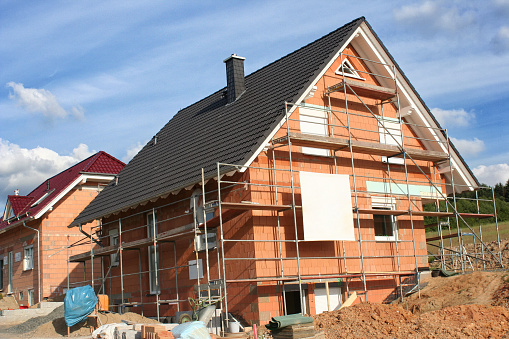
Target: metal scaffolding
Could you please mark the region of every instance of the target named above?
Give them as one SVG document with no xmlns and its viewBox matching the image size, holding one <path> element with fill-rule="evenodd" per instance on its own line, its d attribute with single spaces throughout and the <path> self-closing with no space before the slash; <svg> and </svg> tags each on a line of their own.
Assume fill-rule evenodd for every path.
<svg viewBox="0 0 509 339">
<path fill-rule="evenodd" d="M 147 209 L 140 206 L 131 213 L 108 216 L 90 235 L 90 251 L 70 258 L 74 262 L 94 262 L 96 257 L 101 258 L 101 277 L 92 276 L 79 284 L 90 283 L 104 293 L 108 284 L 116 309 L 121 312 L 127 307 L 136 307 L 144 315 L 149 304 L 159 320 L 162 307 L 175 313 L 186 307 L 190 298 L 202 303 L 216 303 L 223 313 L 223 330 L 230 317 L 232 295 L 227 292 L 238 285 L 277 286 L 282 293 L 282 312 L 287 314 L 286 289 L 288 285 L 298 286 L 301 312 L 307 313 L 304 284 L 321 282 L 328 283 L 340 280 L 348 295 L 356 291 L 367 301 L 371 285 L 382 279 L 395 281 L 395 297 L 403 298 L 408 291 L 416 287 L 419 292 L 419 268 L 423 267 L 422 258 L 428 259 L 428 254 L 420 254 L 416 241 L 416 226 L 424 224 L 422 217 L 435 218 L 440 236 L 427 242 L 437 247 L 441 268 L 464 271 L 486 268 L 489 261 L 502 266 L 495 201 L 492 189 L 492 199 L 479 198 L 476 191 L 485 187 L 461 187 L 454 182 L 447 131 L 408 123 L 401 115 L 395 65 L 375 63 L 386 71 L 386 75 L 371 73 L 369 65 L 373 61 L 341 53 L 340 60 L 351 59 L 366 67 L 353 70 L 375 79 L 378 85 L 363 83 L 346 77 L 345 62 L 341 63 L 341 75 L 323 77 L 326 88 L 323 106 L 285 103 L 286 117 L 281 131 L 264 151 L 268 160 L 268 166 L 217 163 L 216 178 L 205 178 L 202 168 L 202 181 L 188 189 L 200 192 L 176 199 L 180 191 L 164 199 L 164 206 L 154 200 Z M 330 150 L 330 155 L 314 161 L 327 164 L 333 173 L 350 175 L 356 240 L 357 254 L 346 249 L 347 241 L 336 241 L 335 250 L 328 256 L 305 255 L 299 246 L 306 241 L 298 236 L 302 228 L 299 177 L 303 153 L 299 146 Z M 361 230 L 362 222 L 376 215 L 387 216 L 397 225 L 399 217 L 406 218 L 411 233 L 410 238 L 401 236 L 395 226 L 392 240 L 385 241 L 392 254 L 376 255 L 367 248 L 378 241 L 364 236 Z M 232 223 L 246 214 L 252 221 L 254 216 L 269 212 L 271 224 L 273 231 L 270 238 L 264 239 L 256 236 L 253 223 L 251 236 L 232 237 Z M 301 107 L 322 111 L 326 116 L 324 125 L 328 135 L 305 134 L 300 130 L 305 114 L 296 114 Z M 483 240 L 481 222 L 477 227 L 479 235 L 467 222 L 466 218 L 495 218 L 499 252 L 491 250 Z M 459 212 L 456 191 L 474 190 L 477 213 Z M 330 274 L 302 271 L 304 261 L 336 260 L 338 264 Z M 370 161 L 382 163 L 378 174 L 362 173 L 359 155 L 371 157 Z M 370 207 L 370 197 L 378 194 L 400 208 L 378 209 Z M 466 252 L 460 225 L 465 225 L 475 241 L 473 252 Z M 381 259 L 391 261 L 393 268 L 389 271 L 373 271 L 366 268 Z M 254 248 L 251 256 L 242 256 L 229 248 L 240 244 Z M 434 138 L 409 135 L 407 130 L 432 129 Z M 273 275 L 257 273 L 259 262 L 275 267 Z M 274 257 L 260 249 L 261 256 L 257 256 L 256 244 L 270 244 Z M 185 269 L 196 270 L 196 279 L 180 279 Z M 481 213 L 480 204 L 492 203 L 493 213 Z M 449 167 L 450 184 L 438 170 L 438 164 L 443 168 Z M 385 188 L 382 192 L 367 186 L 367 182 L 380 183 Z M 153 261 L 153 267 L 143 271 L 143 257 Z M 444 151 L 424 150 L 422 145 L 434 144 Z M 232 267 L 242 267 L 246 274 L 231 274 Z M 137 252 L 138 270 L 134 271 L 133 256 L 127 253 Z M 385 114 L 390 111 L 396 114 L 389 125 Z M 428 191 L 415 194 L 413 187 L 426 187 Z M 196 262 L 184 265 L 181 259 L 192 257 Z M 423 203 L 434 204 L 434 211 L 423 209 Z M 407 259 L 413 261 L 412 270 L 401 262 Z M 458 248 L 453 248 L 452 237 L 458 237 Z M 402 253 L 402 248 L 411 247 L 411 254 Z M 369 123 L 374 129 L 365 128 L 359 121 Z M 216 241 L 211 243 L 208 234 L 216 234 Z M 197 280 L 191 285 L 184 285 L 183 280 Z M 450 228 L 454 221 L 458 230 L 455 234 Z M 380 135 L 391 142 L 380 143 Z M 136 276 L 139 290 L 133 290 Z M 448 234 L 443 235 L 443 226 L 447 226 Z M 147 237 L 139 238 L 140 232 L 146 232 Z M 117 241 L 114 233 L 105 233 L 117 229 Z M 193 244 L 181 245 L 191 239 Z M 131 261 L 126 265 L 126 254 Z M 348 268 L 359 266 L 359 271 Z M 332 102 L 341 102 L 342 108 Z M 116 276 L 111 271 L 121 271 Z"/>
</svg>

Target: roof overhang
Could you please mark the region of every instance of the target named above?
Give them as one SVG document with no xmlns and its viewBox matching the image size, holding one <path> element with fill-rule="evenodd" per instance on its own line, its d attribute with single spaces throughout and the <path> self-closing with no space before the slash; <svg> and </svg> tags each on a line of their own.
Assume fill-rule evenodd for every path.
<svg viewBox="0 0 509 339">
<path fill-rule="evenodd" d="M 53 206 L 57 203 L 67 194 L 73 189 L 77 186 L 84 185 L 88 181 L 92 181 L 98 183 L 108 183 L 116 176 L 113 174 L 95 173 L 81 172 L 79 176 L 57 195 L 45 206 L 38 213 L 34 215 L 34 219 L 38 219 L 47 212 L 52 210 Z"/>
</svg>

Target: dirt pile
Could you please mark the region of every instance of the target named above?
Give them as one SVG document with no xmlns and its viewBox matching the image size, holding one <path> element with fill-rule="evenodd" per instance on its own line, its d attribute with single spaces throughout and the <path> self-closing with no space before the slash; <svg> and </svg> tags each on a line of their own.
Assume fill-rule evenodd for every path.
<svg viewBox="0 0 509 339">
<path fill-rule="evenodd" d="M 440 310 L 419 314 L 414 314 L 397 306 L 392 305 L 372 304 L 368 302 L 359 304 L 337 311 L 323 313 L 314 317 L 316 330 L 324 330 L 327 339 L 348 338 L 471 338 L 502 338 L 509 333 L 509 310 L 503 307 L 483 305 L 464 305 L 449 307 Z"/>
<path fill-rule="evenodd" d="M 476 272 L 448 277 L 439 277 L 428 280 L 428 285 L 421 291 L 420 296 L 416 293 L 404 299 L 404 302 L 397 302 L 401 307 L 414 313 L 419 313 L 439 310 L 446 307 L 461 305 L 477 304 L 486 305 L 498 305 L 503 306 L 509 303 L 509 284 L 505 281 L 509 276 L 509 272 L 492 272 L 478 271 Z"/>
<path fill-rule="evenodd" d="M 19 307 L 19 306 L 15 298 L 11 296 L 4 296 L 4 297 L 0 299 L 0 310 L 18 309 Z"/>
<path fill-rule="evenodd" d="M 339 311 L 327 312 L 314 316 L 316 329 L 325 330 L 326 338 L 409 338 L 501 338 L 505 336 L 509 337 L 509 272 L 477 272 L 444 278 L 440 277 L 430 279 L 427 286 L 421 290 L 421 299 L 416 293 L 404 299 L 404 301 L 388 305 L 365 303 L 352 306 Z"/>
</svg>

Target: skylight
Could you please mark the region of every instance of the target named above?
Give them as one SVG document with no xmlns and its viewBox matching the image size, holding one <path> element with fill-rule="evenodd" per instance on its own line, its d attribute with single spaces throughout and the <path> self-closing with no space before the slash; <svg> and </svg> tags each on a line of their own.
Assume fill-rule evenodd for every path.
<svg viewBox="0 0 509 339">
<path fill-rule="evenodd" d="M 345 76 L 352 77 L 358 79 L 364 80 L 353 66 L 348 59 L 345 59 L 340 67 L 339 66 L 335 73 L 338 74 L 342 74 Z"/>
</svg>

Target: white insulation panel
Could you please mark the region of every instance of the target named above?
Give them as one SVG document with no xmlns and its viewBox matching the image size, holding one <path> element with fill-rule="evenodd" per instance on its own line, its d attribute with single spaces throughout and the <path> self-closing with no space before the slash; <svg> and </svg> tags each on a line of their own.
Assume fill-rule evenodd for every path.
<svg viewBox="0 0 509 339">
<path fill-rule="evenodd" d="M 304 241 L 319 241 L 342 240 L 351 241 L 355 239 L 349 176 L 340 174 L 330 174 L 307 172 L 300 172 L 300 178 L 304 235 Z"/>
</svg>

